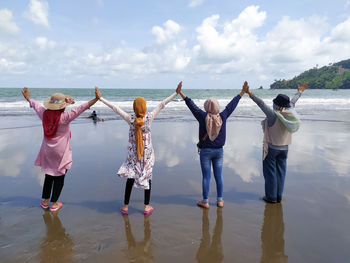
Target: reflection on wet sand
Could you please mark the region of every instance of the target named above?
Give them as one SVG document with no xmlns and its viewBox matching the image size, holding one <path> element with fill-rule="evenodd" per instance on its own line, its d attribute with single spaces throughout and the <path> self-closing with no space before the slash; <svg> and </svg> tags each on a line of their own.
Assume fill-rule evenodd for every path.
<svg viewBox="0 0 350 263">
<path fill-rule="evenodd" d="M 154 262 L 153 251 L 153 245 L 151 239 L 151 232 L 149 220 L 150 216 L 145 216 L 144 221 L 144 237 L 143 241 L 137 242 L 134 237 L 132 233 L 129 217 L 125 214 L 123 217 L 125 225 L 125 233 L 128 245 L 127 253 L 127 257 L 130 263 L 131 262 Z"/>
<path fill-rule="evenodd" d="M 217 216 L 212 238 L 212 241 L 210 241 L 209 224 L 209 220 L 208 215 L 209 209 L 202 209 L 203 214 L 202 215 L 202 237 L 200 245 L 197 252 L 196 257 L 197 262 L 209 262 L 211 263 L 222 262 L 224 257 L 221 239 L 223 230 L 222 208 L 217 208 Z"/>
<path fill-rule="evenodd" d="M 243 167 L 254 163 L 255 170 L 261 172 L 261 133 L 256 122 L 234 120 L 227 125 L 231 135 L 227 137 L 224 159 L 233 164 L 237 169 L 224 164 L 225 196 L 226 204 L 222 216 L 212 206 L 208 212 L 194 209 L 195 200 L 201 193 L 199 160 L 195 148 L 188 148 L 198 136 L 193 122 L 155 122 L 153 128 L 157 164 L 155 168 L 155 185 L 152 199 L 157 207 L 157 212 L 150 217 L 153 233 L 145 226 L 145 242 L 143 219 L 140 214 L 143 206 L 143 192 L 135 193 L 135 207 L 139 208 L 134 216 L 129 217 L 135 239 L 131 236 L 131 228 L 124 230 L 124 218 L 118 214 L 118 205 L 123 202 L 121 194 L 124 190 L 124 184 L 113 176 L 125 157 L 127 128 L 120 120 L 99 125 L 90 130 L 92 123 L 72 125 L 72 134 L 83 134 L 87 136 L 74 136 L 74 164 L 69 177 L 69 185 L 64 194 L 65 200 L 71 200 L 59 215 L 59 219 L 46 212 L 44 216 L 46 228 L 41 218 L 43 213 L 38 205 L 38 194 L 41 190 L 34 175 L 39 174 L 39 170 L 34 172 L 33 164 L 38 150 L 32 145 L 40 145 L 43 136 L 34 136 L 30 144 L 25 139 L 40 131 L 40 127 L 17 130 L 3 131 L 0 136 L 0 159 L 23 152 L 26 157 L 22 164 L 6 161 L 7 168 L 18 166 L 20 173 L 15 177 L 6 176 L 0 163 L 0 262 L 53 262 L 57 261 L 98 262 L 127 262 L 144 258 L 157 262 L 174 262 L 181 254 L 184 262 L 287 262 L 349 262 L 350 230 L 347 220 L 350 216 L 350 173 L 348 160 L 350 155 L 340 150 L 349 140 L 349 124 L 321 124 L 317 122 L 303 122 L 302 131 L 296 133 L 288 161 L 287 202 L 283 202 L 284 216 L 280 205 L 267 205 L 263 224 L 263 203 L 258 200 L 263 187 L 263 177 L 254 177 L 253 172 Z M 164 155 L 167 150 L 180 161 L 179 165 L 171 166 Z M 168 138 L 175 136 L 180 131 L 180 139 L 170 143 Z M 284 231 L 283 215 L 291 231 Z M 243 174 L 252 175 L 250 180 L 241 180 Z M 211 198 L 215 199 L 216 187 L 212 187 Z M 249 142 L 237 138 L 251 138 Z M 197 213 L 203 213 L 203 222 L 199 222 L 202 216 Z M 93 154 L 89 151 L 91 147 L 95 148 Z M 337 159 L 336 152 L 343 155 Z M 241 153 L 242 146 L 248 149 Z M 341 171 L 334 168 L 336 164 Z M 306 232 L 304 225 L 309 226 Z M 193 242 L 197 237 L 198 243 Z M 64 229 L 59 220 L 64 224 Z"/>
<path fill-rule="evenodd" d="M 282 203 L 276 204 L 265 204 L 264 219 L 261 235 L 262 249 L 261 263 L 284 263 L 288 262 L 288 257 L 285 253 L 284 248 L 284 231 L 283 210 Z"/>
<path fill-rule="evenodd" d="M 40 245 L 39 259 L 41 263 L 48 262 L 74 262 L 74 253 L 73 249 L 74 243 L 70 236 L 66 234 L 65 229 L 62 224 L 59 218 L 57 213 L 52 213 L 47 211 L 43 214 L 43 218 L 46 226 L 46 235 L 43 239 Z"/>
</svg>

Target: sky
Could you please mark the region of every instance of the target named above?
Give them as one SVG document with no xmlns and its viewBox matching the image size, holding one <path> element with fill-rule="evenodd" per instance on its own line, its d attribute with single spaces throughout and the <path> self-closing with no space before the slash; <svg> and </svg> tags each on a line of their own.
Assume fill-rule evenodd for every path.
<svg viewBox="0 0 350 263">
<path fill-rule="evenodd" d="M 0 87 L 90 88 L 96 86 L 103 88 L 176 88 L 178 81 L 183 80 L 183 88 L 200 89 L 239 89 L 246 79 L 252 88 L 262 87 L 267 88 L 277 79 L 290 79 L 306 70 L 317 66 L 319 67 L 350 58 L 350 0 L 296 0 L 292 1 L 270 0 L 261 1 L 225 0 L 178 0 L 174 1 L 148 0 L 130 0 L 126 1 L 114 0 L 62 0 L 58 1 L 34 0 L 0 0 Z"/>
</svg>

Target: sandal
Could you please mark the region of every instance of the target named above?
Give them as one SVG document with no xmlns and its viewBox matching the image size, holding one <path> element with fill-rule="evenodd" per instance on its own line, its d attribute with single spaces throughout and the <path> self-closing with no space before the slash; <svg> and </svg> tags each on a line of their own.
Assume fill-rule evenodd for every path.
<svg viewBox="0 0 350 263">
<path fill-rule="evenodd" d="M 50 211 L 53 212 L 57 211 L 62 208 L 63 204 L 62 202 L 57 202 L 58 205 L 54 207 L 51 206 Z"/>
<path fill-rule="evenodd" d="M 144 211 L 144 215 L 148 215 L 152 213 L 154 209 L 153 207 L 150 207 L 150 209 L 146 211 L 145 209 Z"/>
<path fill-rule="evenodd" d="M 272 200 L 268 199 L 265 195 L 262 199 L 267 203 L 269 203 L 274 204 L 278 202 L 276 200 Z"/>
<path fill-rule="evenodd" d="M 41 200 L 40 205 L 43 209 L 48 209 L 49 208 L 49 204 L 42 203 L 44 202 L 42 201 Z"/>
<path fill-rule="evenodd" d="M 125 209 L 121 208 L 120 211 L 122 215 L 128 215 L 128 210 L 123 210 Z"/>
<path fill-rule="evenodd" d="M 199 206 L 199 207 L 208 209 L 209 208 L 209 204 L 208 203 L 201 200 L 197 202 L 197 206 Z"/>
<path fill-rule="evenodd" d="M 221 201 L 217 201 L 217 207 L 222 208 L 224 207 L 224 202 L 222 199 Z"/>
</svg>

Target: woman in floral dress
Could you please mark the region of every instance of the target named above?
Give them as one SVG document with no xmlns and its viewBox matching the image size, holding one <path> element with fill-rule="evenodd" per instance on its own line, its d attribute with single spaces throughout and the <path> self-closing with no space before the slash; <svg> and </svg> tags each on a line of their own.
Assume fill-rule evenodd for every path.
<svg viewBox="0 0 350 263">
<path fill-rule="evenodd" d="M 99 90 L 97 90 L 97 95 L 100 100 L 123 118 L 129 125 L 129 136 L 128 151 L 126 159 L 116 174 L 121 177 L 127 178 L 125 190 L 124 205 L 120 210 L 122 214 L 128 214 L 128 208 L 132 187 L 141 188 L 145 189 L 144 210 L 144 214 L 147 215 L 153 211 L 153 207 L 149 206 L 151 189 L 152 173 L 155 159 L 151 136 L 151 125 L 153 120 L 157 115 L 165 106 L 167 104 L 175 98 L 177 94 L 176 92 L 161 102 L 153 111 L 149 112 L 146 111 L 146 101 L 143 97 L 138 97 L 135 99 L 133 104 L 134 114 L 128 114 L 121 109 L 117 105 L 113 105 L 104 98 L 102 96 Z M 182 82 L 177 85 L 181 86 Z"/>
</svg>

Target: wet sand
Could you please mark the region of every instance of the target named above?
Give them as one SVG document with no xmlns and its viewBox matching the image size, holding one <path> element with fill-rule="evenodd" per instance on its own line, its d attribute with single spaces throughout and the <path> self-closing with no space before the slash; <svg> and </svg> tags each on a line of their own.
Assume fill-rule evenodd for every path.
<svg viewBox="0 0 350 263">
<path fill-rule="evenodd" d="M 58 214 L 43 211 L 39 206 L 43 176 L 33 164 L 42 139 L 42 128 L 34 115 L 3 121 L 4 127 L 21 127 L 21 118 L 28 118 L 22 128 L 0 130 L 0 262 L 213 262 L 348 262 L 350 255 L 350 230 L 349 226 L 350 212 L 350 122 L 304 121 L 300 131 L 295 134 L 289 152 L 284 199 L 282 204 L 274 205 L 265 204 L 260 198 L 263 194 L 264 183 L 261 171 L 261 152 L 262 130 L 258 120 L 232 118 L 227 127 L 227 139 L 224 151 L 224 191 L 225 207 L 219 210 L 215 205 L 215 183 L 212 177 L 209 210 L 199 209 L 195 204 L 201 197 L 201 173 L 196 148 L 198 123 L 194 122 L 175 122 L 155 121 L 152 128 L 153 144 L 156 156 L 152 186 L 151 204 L 156 208 L 150 217 L 143 217 L 143 190 L 133 189 L 130 205 L 130 216 L 124 217 L 118 212 L 123 200 L 125 180 L 117 177 L 115 173 L 126 156 L 128 128 L 124 121 L 117 120 L 94 124 L 88 121 L 72 124 L 73 168 L 68 172 L 60 199 L 65 205 Z"/>
</svg>

